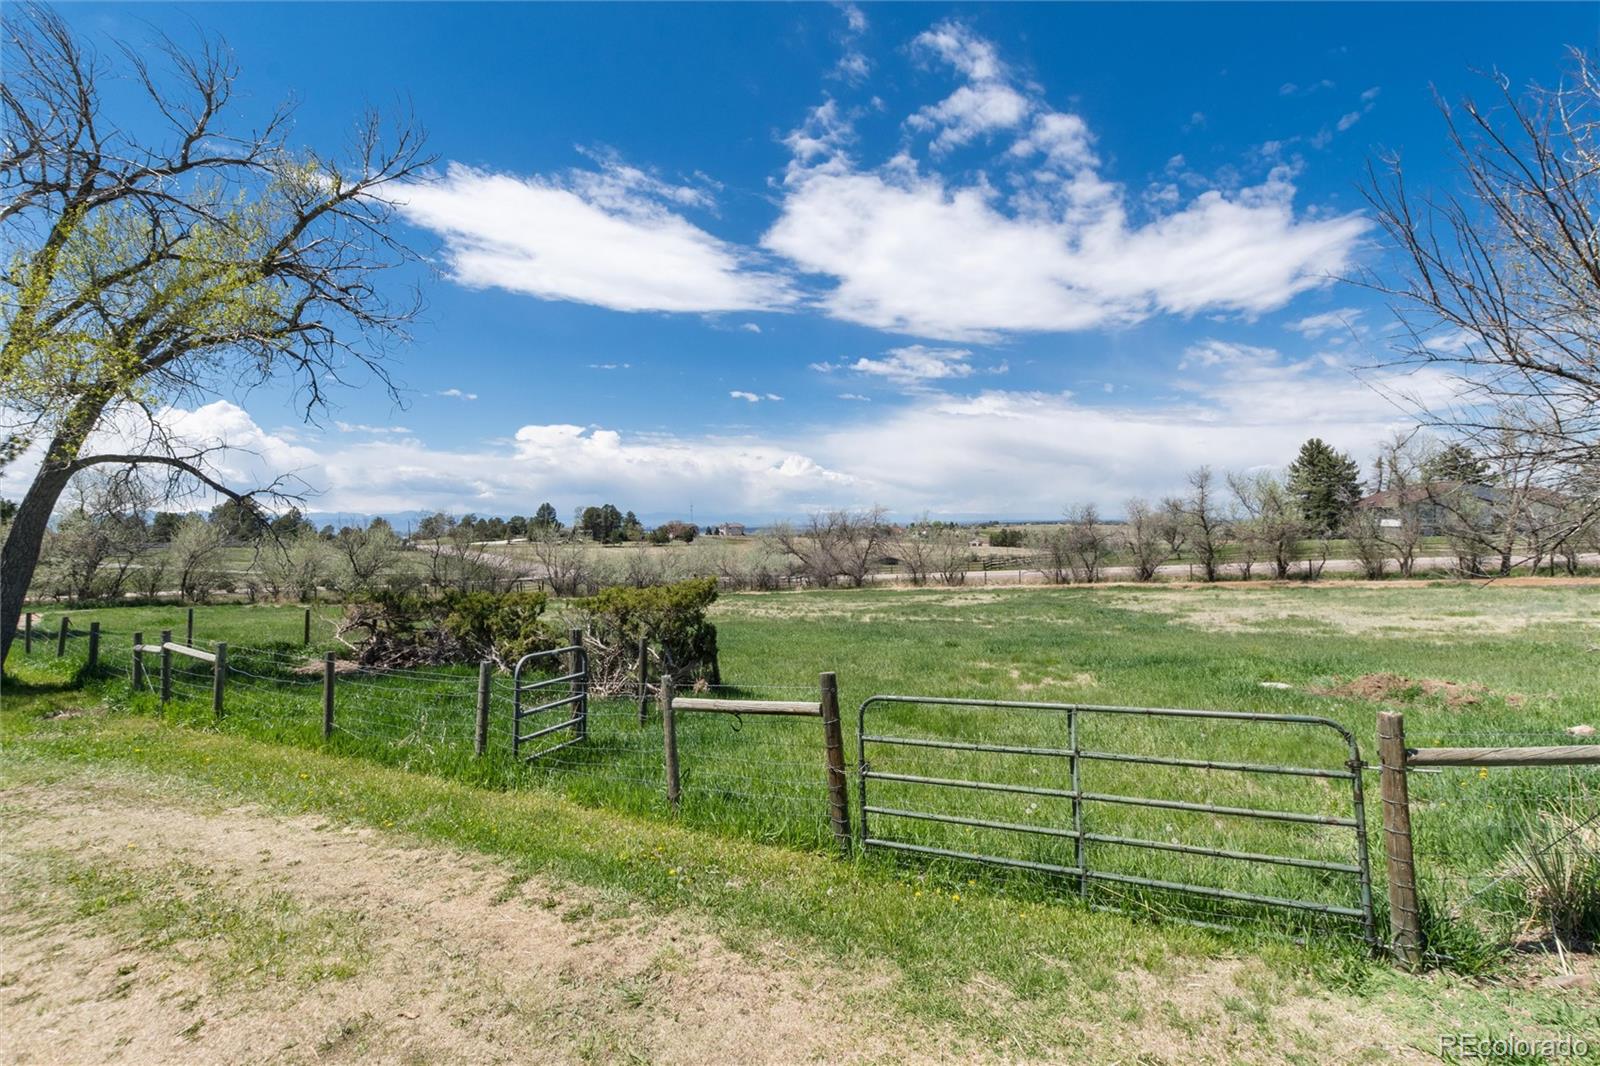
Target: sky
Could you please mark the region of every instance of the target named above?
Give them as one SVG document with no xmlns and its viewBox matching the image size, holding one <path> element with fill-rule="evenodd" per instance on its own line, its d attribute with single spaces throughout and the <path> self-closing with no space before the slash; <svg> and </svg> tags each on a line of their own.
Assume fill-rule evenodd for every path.
<svg viewBox="0 0 1600 1066">
<path fill-rule="evenodd" d="M 771 521 L 830 506 L 883 506 L 898 517 L 1039 518 L 1088 501 L 1114 516 L 1128 497 L 1178 492 L 1186 469 L 1282 467 L 1305 438 L 1316 435 L 1366 461 L 1416 402 L 1449 397 L 1447 378 L 1383 369 L 1393 317 L 1371 292 L 1338 279 L 1393 266 L 1360 191 L 1369 159 L 1398 152 L 1416 189 L 1454 187 L 1436 97 L 1492 96 L 1491 70 L 1519 85 L 1557 80 L 1566 46 L 1596 47 L 1600 9 L 1590 4 L 916 5 L 233 4 L 65 5 L 62 15 L 95 42 L 221 34 L 242 68 L 234 121 L 248 125 L 288 97 L 296 101 L 293 144 L 335 151 L 366 106 L 414 112 L 439 160 L 427 176 L 401 190 L 401 236 L 425 258 L 379 284 L 420 284 L 428 306 L 392 365 L 402 404 L 373 387 L 346 391 L 312 424 L 271 386 L 170 414 L 186 435 L 239 447 L 217 465 L 244 482 L 292 471 L 310 488 L 308 511 L 530 513 L 546 499 L 562 513 L 607 500 L 650 519 Z"/>
</svg>

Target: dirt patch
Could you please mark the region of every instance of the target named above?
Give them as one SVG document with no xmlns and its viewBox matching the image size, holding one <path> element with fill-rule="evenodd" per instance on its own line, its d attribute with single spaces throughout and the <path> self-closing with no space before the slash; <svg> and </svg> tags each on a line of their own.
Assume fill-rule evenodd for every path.
<svg viewBox="0 0 1600 1066">
<path fill-rule="evenodd" d="M 1422 698 L 1439 699 L 1452 710 L 1481 705 L 1486 699 L 1495 699 L 1498 695 L 1479 682 L 1457 682 L 1435 679 L 1414 679 L 1387 672 L 1364 675 L 1328 688 L 1312 690 L 1315 694 L 1356 699 L 1372 702 L 1409 703 Z M 1527 697 L 1515 693 L 1501 697 L 1509 706 L 1522 706 Z"/>
<path fill-rule="evenodd" d="M 822 973 L 778 944 L 736 955 L 710 934 L 601 893 L 508 874 L 497 862 L 437 849 L 393 847 L 367 830 L 341 828 L 313 816 L 286 821 L 249 808 L 204 813 L 125 787 L 57 785 L 5 792 L 5 900 L 0 918 L 0 1024 L 7 1033 L 7 1062 L 478 1062 L 521 1061 L 783 1062 L 907 1057 L 907 1048 L 868 1034 L 822 984 Z M 271 970 L 272 949 L 299 961 L 269 981 L 237 978 Z M 145 935 L 135 921 L 112 921 L 117 914 L 145 915 Z M 210 924 L 179 920 L 198 913 Z M 207 910 L 195 898 L 221 900 Z"/>
<path fill-rule="evenodd" d="M 1267 632 L 1285 629 L 1358 635 L 1393 633 L 1424 637 L 1501 636 L 1521 633 L 1532 627 L 1554 625 L 1591 629 L 1600 627 L 1600 613 L 1594 608 L 1593 585 L 1537 579 L 1538 585 L 1508 582 L 1441 590 L 1438 596 L 1399 596 L 1409 584 L 1333 582 L 1310 586 L 1227 583 L 1216 585 L 1106 588 L 1105 604 L 1121 609 L 1166 615 L 1171 622 L 1212 632 Z"/>
<path fill-rule="evenodd" d="M 292 670 L 294 674 L 302 676 L 322 676 L 325 668 L 324 659 L 309 659 Z M 353 660 L 343 659 L 335 659 L 334 668 L 337 675 L 361 673 L 365 668 L 361 664 Z"/>
</svg>

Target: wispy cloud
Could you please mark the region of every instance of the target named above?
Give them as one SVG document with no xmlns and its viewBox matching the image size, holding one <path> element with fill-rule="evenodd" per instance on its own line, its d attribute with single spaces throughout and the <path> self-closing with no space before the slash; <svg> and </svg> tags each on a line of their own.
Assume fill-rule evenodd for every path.
<svg viewBox="0 0 1600 1066">
<path fill-rule="evenodd" d="M 631 363 L 623 362 L 621 363 L 592 363 L 587 365 L 589 369 L 593 369 L 605 371 L 622 370 L 631 368 Z"/>
<path fill-rule="evenodd" d="M 1054 109 L 1032 87 L 1016 83 L 996 48 L 961 23 L 946 20 L 917 38 L 914 51 L 954 68 L 967 82 L 941 102 L 914 112 L 907 127 L 928 136 L 932 156 L 1001 132 L 1013 136 L 988 171 L 974 179 L 942 176 L 903 150 L 877 167 L 864 167 L 851 156 L 852 123 L 833 100 L 818 106 L 786 141 L 794 155 L 784 181 L 781 216 L 762 238 L 764 247 L 833 282 L 819 302 L 831 316 L 867 326 L 949 341 L 988 341 L 1009 333 L 1081 330 L 1137 321 L 1156 313 L 1257 313 L 1272 310 L 1344 269 L 1368 224 L 1359 214 L 1298 216 L 1293 168 L 1277 165 L 1255 184 L 1203 188 L 1185 202 L 1176 188 L 1149 201 L 1144 223 L 1131 221 L 1127 190 L 1101 176 L 1091 130 L 1080 116 Z"/>
<path fill-rule="evenodd" d="M 437 395 L 441 397 L 460 399 L 466 401 L 474 401 L 478 399 L 478 394 L 464 391 L 458 388 L 451 387 L 438 392 Z"/>
<path fill-rule="evenodd" d="M 686 219 L 684 209 L 707 207 L 711 195 L 701 186 L 673 185 L 605 156 L 598 170 L 572 170 L 563 175 L 519 177 L 454 164 L 436 181 L 407 185 L 399 194 L 401 211 L 411 222 L 440 234 L 444 242 L 444 256 L 454 280 L 472 287 L 495 287 L 548 299 L 577 301 L 622 311 L 712 312 L 784 308 L 796 299 L 783 274 L 765 268 L 753 253 L 715 237 Z"/>
<path fill-rule="evenodd" d="M 360 433 L 386 435 L 396 435 L 409 434 L 413 431 L 403 426 L 381 426 L 356 423 L 350 423 L 336 420 L 334 424 L 335 428 L 342 433 Z"/>
</svg>

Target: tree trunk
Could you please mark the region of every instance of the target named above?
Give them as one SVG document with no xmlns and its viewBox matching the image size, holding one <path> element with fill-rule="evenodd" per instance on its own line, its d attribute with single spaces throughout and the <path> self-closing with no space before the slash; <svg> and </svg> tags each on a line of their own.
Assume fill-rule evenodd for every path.
<svg viewBox="0 0 1600 1066">
<path fill-rule="evenodd" d="M 18 507 L 0 555 L 0 663 L 4 662 L 15 637 L 25 598 L 35 572 L 50 517 L 71 476 L 70 461 L 56 458 L 43 465 Z"/>
<path fill-rule="evenodd" d="M 110 397 L 108 389 L 97 387 L 80 398 L 64 419 L 46 451 L 34 480 L 20 503 L 0 554 L 0 667 L 4 663 L 15 637 L 24 602 L 35 573 L 48 523 L 56 505 L 71 479 L 82 445 L 98 422 Z"/>
</svg>

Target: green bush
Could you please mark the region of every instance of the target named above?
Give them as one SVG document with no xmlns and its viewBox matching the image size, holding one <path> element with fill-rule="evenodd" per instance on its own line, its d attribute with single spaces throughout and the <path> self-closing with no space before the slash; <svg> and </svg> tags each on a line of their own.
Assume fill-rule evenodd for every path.
<svg viewBox="0 0 1600 1066">
<path fill-rule="evenodd" d="M 660 649 L 665 663 L 676 680 L 703 680 L 710 684 L 721 684 L 716 627 L 706 618 L 706 611 L 717 597 L 717 579 L 709 577 L 643 588 L 617 587 L 603 589 L 597 595 L 576 601 L 574 606 L 586 616 L 592 637 L 606 647 L 622 652 L 635 646 L 641 636 Z"/>
<path fill-rule="evenodd" d="M 548 595 L 542 591 L 494 592 L 449 592 L 442 601 L 445 612 L 441 625 L 472 658 L 493 660 L 508 666 L 526 654 L 558 646 L 555 633 L 541 618 L 548 604 Z"/>
</svg>

